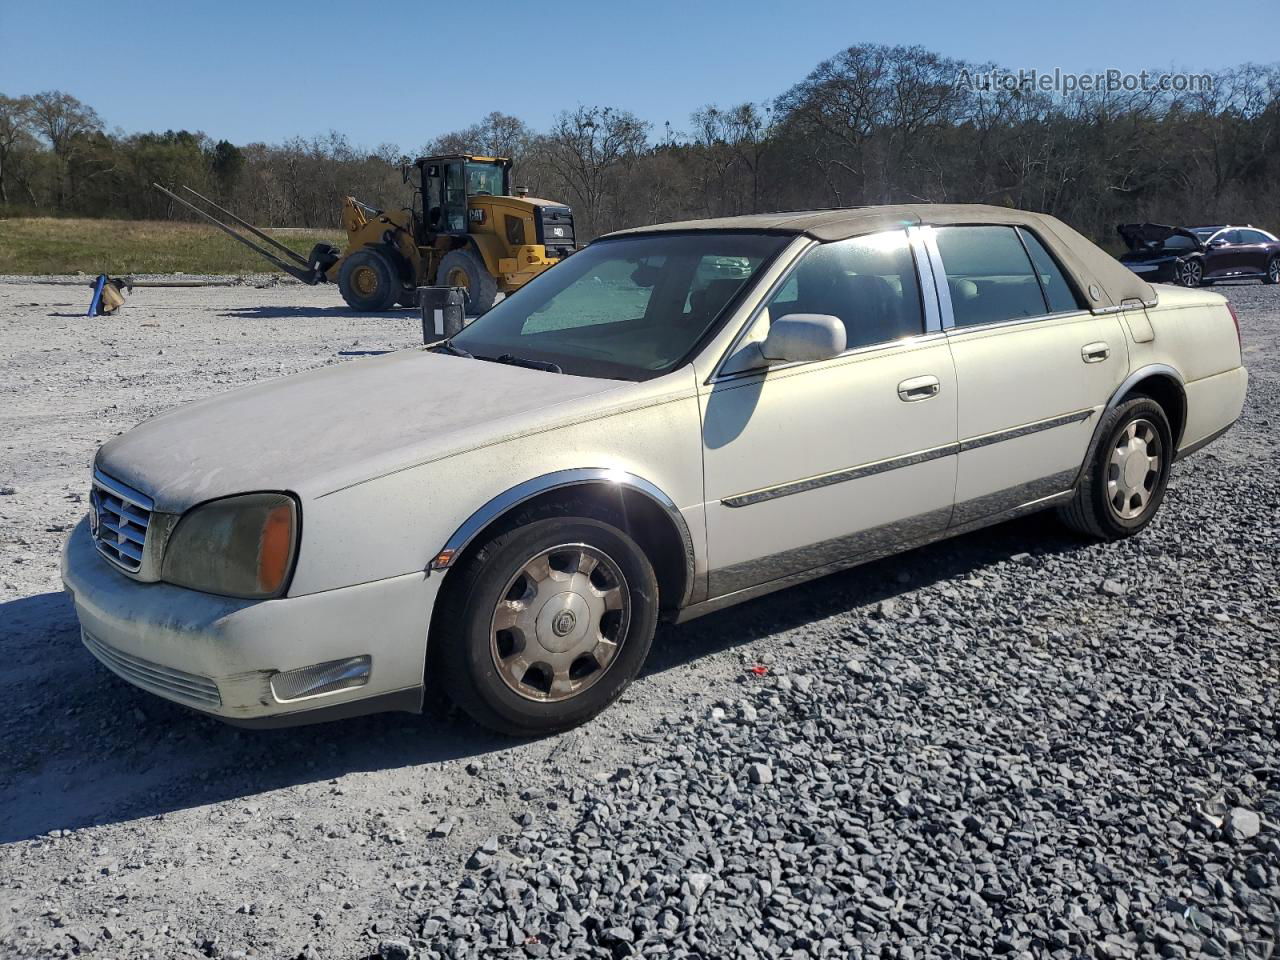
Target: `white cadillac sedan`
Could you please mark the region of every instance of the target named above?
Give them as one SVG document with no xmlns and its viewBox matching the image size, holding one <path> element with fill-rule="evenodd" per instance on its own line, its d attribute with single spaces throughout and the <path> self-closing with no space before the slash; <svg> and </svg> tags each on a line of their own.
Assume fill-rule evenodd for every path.
<svg viewBox="0 0 1280 960">
<path fill-rule="evenodd" d="M 535 734 L 578 725 L 616 699 L 642 667 L 660 617 L 684 620 L 855 564 L 1050 507 L 1080 533 L 1106 539 L 1138 533 L 1159 509 L 1172 463 L 1219 437 L 1240 415 L 1247 383 L 1232 309 L 1215 293 L 1151 286 L 1055 218 L 996 207 L 918 205 L 748 217 L 645 227 L 606 236 L 536 279 L 448 341 L 266 382 L 172 410 L 104 444 L 93 467 L 91 511 L 65 544 L 63 571 L 89 650 L 119 676 L 156 694 L 237 723 L 274 726 L 381 710 L 420 710 L 426 688 L 445 692 L 482 724 L 512 734 Z"/>
</svg>

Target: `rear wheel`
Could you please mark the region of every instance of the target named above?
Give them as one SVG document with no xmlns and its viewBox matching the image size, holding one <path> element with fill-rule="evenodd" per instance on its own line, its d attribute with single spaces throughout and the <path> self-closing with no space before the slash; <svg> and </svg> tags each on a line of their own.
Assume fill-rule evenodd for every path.
<svg viewBox="0 0 1280 960">
<path fill-rule="evenodd" d="M 1152 520 L 1163 498 L 1174 453 L 1171 429 L 1166 415 L 1157 402 L 1145 396 L 1138 396 L 1124 402 L 1109 414 L 1101 431 L 1102 441 L 1096 449 L 1081 479 L 1073 501 L 1059 510 L 1059 515 L 1068 526 L 1083 534 L 1104 539 L 1118 539 L 1136 534 Z"/>
<path fill-rule="evenodd" d="M 466 291 L 468 315 L 477 315 L 485 312 L 492 307 L 498 292 L 496 278 L 488 272 L 482 259 L 472 250 L 465 248 L 449 252 L 442 258 L 437 271 L 437 285 L 459 287 Z"/>
<path fill-rule="evenodd" d="M 480 724 L 502 733 L 519 736 L 548 734 L 584 723 L 614 701 L 638 673 L 652 644 L 658 613 L 658 586 L 650 561 L 630 537 L 582 504 L 564 515 L 535 519 L 496 535 L 471 555 L 451 574 L 431 638 L 430 666 L 454 701 Z"/>
<path fill-rule="evenodd" d="M 354 252 L 343 260 L 338 279 L 339 290 L 347 304 L 357 311 L 385 311 L 394 307 L 403 288 L 398 272 L 386 256 L 376 250 L 363 249 Z"/>
<path fill-rule="evenodd" d="M 1203 268 L 1201 263 L 1198 259 L 1192 258 L 1179 263 L 1177 270 L 1177 283 L 1185 287 L 1199 287 L 1203 279 Z"/>
<path fill-rule="evenodd" d="M 1280 256 L 1273 256 L 1269 261 L 1264 279 L 1264 283 L 1273 285 L 1280 284 Z"/>
</svg>

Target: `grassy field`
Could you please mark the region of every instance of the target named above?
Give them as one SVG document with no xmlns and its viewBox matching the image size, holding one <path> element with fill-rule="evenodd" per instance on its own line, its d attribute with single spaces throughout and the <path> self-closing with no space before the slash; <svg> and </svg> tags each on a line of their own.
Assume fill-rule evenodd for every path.
<svg viewBox="0 0 1280 960">
<path fill-rule="evenodd" d="M 14 218 L 0 221 L 0 274 L 60 274 L 75 273 L 120 275 L 149 273 L 234 274 L 273 271 L 272 264 L 215 229 L 206 225 L 161 221 L 123 221 L 86 219 Z M 265 231 L 306 257 L 314 243 L 323 242 L 344 246 L 345 236 L 341 231 L 282 229 Z"/>
</svg>

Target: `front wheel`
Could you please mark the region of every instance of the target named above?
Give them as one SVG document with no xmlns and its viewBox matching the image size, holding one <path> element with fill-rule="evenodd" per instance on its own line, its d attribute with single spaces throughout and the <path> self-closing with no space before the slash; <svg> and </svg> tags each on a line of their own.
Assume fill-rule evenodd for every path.
<svg viewBox="0 0 1280 960">
<path fill-rule="evenodd" d="M 1198 259 L 1192 258 L 1179 263 L 1177 270 L 1177 281 L 1179 285 L 1192 288 L 1201 286 L 1203 278 L 1203 268 L 1201 263 Z"/>
<path fill-rule="evenodd" d="M 1102 438 L 1080 480 L 1074 499 L 1059 510 L 1059 515 L 1068 526 L 1085 535 L 1105 539 L 1118 539 L 1136 534 L 1154 518 L 1164 495 L 1174 454 L 1171 429 L 1166 415 L 1158 403 L 1144 395 L 1124 402 L 1108 414 L 1100 432 Z"/>
<path fill-rule="evenodd" d="M 649 559 L 629 536 L 584 506 L 580 514 L 531 519 L 492 538 L 451 573 L 430 643 L 430 664 L 455 702 L 480 724 L 510 736 L 546 735 L 582 724 L 616 700 L 638 673 L 652 644 L 658 613 L 658 586 Z"/>
<path fill-rule="evenodd" d="M 355 310 L 379 312 L 389 310 L 394 306 L 403 287 L 395 266 L 379 251 L 367 248 L 353 252 L 344 259 L 340 268 L 338 282 L 340 292 L 347 304 Z"/>
<path fill-rule="evenodd" d="M 1280 284 L 1280 256 L 1274 256 L 1269 260 L 1263 282 L 1272 285 Z"/>
</svg>

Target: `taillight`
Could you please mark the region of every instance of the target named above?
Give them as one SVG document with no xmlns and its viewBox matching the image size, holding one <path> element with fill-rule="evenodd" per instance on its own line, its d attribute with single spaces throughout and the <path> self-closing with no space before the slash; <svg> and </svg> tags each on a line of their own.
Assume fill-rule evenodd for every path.
<svg viewBox="0 0 1280 960">
<path fill-rule="evenodd" d="M 1228 301 L 1226 305 L 1234 323 L 1237 335 L 1239 349 L 1243 354 L 1243 347 L 1239 319 L 1237 314 L 1232 304 Z"/>
</svg>

